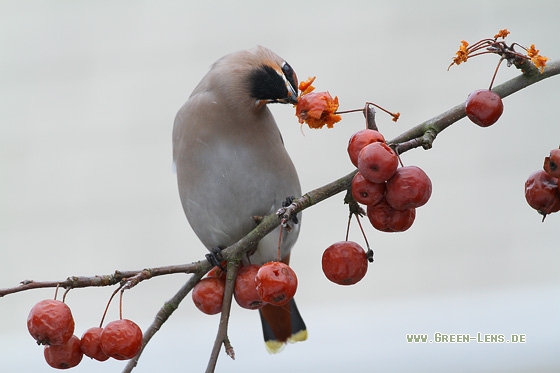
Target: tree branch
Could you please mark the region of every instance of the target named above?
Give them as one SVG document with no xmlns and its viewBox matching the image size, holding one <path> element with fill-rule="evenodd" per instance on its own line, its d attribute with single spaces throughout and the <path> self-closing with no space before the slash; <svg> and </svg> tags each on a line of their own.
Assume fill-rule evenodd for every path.
<svg viewBox="0 0 560 373">
<path fill-rule="evenodd" d="M 116 270 L 113 274 L 106 275 L 84 276 L 71 276 L 62 281 L 44 281 L 24 280 L 16 287 L 0 289 L 0 297 L 19 292 L 32 289 L 61 287 L 67 289 L 108 286 L 118 284 L 122 281 L 126 282 L 126 287 L 130 288 L 144 280 L 159 276 L 180 273 L 195 273 L 201 271 L 202 261 L 186 264 L 149 268 L 141 270 L 123 271 Z"/>
<path fill-rule="evenodd" d="M 0 289 L 0 297 L 25 290 L 50 287 L 63 287 L 67 289 L 94 286 L 108 286 L 124 282 L 124 286 L 131 287 L 146 279 L 162 275 L 177 273 L 189 273 L 193 274 L 175 295 L 162 306 L 152 323 L 144 333 L 142 351 L 128 363 L 123 372 L 127 373 L 132 371 L 147 344 L 164 323 L 171 315 L 194 286 L 212 266 L 206 259 L 185 265 L 160 267 L 136 271 L 116 271 L 112 275 L 86 277 L 80 276 L 72 276 L 63 281 L 50 281 L 40 282 L 25 280 L 18 287 Z M 263 218 L 259 225 L 236 243 L 221 251 L 223 258 L 228 261 L 228 277 L 226 288 L 229 294 L 224 300 L 220 326 L 214 346 L 214 350 L 207 371 L 212 372 L 222 343 L 232 351 L 227 335 L 227 326 L 231 304 L 231 296 L 238 263 L 241 257 L 265 236 L 279 226 L 284 219 L 350 188 L 352 180 L 357 170 L 319 188 L 311 191 L 296 200 L 288 207 Z M 412 128 L 388 142 L 399 154 L 420 146 L 429 149 L 439 133 L 465 116 L 464 102 L 447 111 Z M 523 74 L 492 89 L 502 98 L 549 77 L 560 74 L 560 60 L 548 64 L 543 73 L 539 73 L 534 66 L 523 66 Z"/>
</svg>

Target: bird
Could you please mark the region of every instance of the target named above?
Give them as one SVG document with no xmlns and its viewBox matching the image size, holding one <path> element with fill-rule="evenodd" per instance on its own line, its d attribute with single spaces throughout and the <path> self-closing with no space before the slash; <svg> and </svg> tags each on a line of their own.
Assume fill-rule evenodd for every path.
<svg viewBox="0 0 560 373">
<path fill-rule="evenodd" d="M 173 156 L 181 204 L 189 224 L 204 246 L 211 251 L 224 248 L 235 243 L 256 227 L 255 217 L 262 217 L 277 211 L 287 198 L 301 196 L 301 187 L 296 169 L 284 145 L 282 135 L 267 104 L 296 104 L 298 97 L 297 75 L 288 62 L 266 47 L 258 46 L 256 48 L 232 52 L 214 62 L 208 71 L 176 114 L 172 134 Z M 266 349 L 271 353 L 281 352 L 286 343 L 307 340 L 307 328 L 293 299 L 285 305 L 278 307 L 268 304 L 259 309 Z M 299 234 L 301 223 L 301 212 L 293 219 L 296 223 L 289 230 L 279 227 L 260 240 L 249 256 L 242 258 L 243 264 L 262 264 L 279 259 L 279 234 L 281 238 L 280 256 L 282 262 L 289 264 L 291 251 Z"/>
</svg>

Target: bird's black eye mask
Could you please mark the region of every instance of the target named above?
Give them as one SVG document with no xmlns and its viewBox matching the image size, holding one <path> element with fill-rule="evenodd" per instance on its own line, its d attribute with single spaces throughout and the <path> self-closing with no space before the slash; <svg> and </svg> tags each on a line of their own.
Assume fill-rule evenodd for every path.
<svg viewBox="0 0 560 373">
<path fill-rule="evenodd" d="M 275 69 L 267 65 L 262 65 L 261 67 L 252 71 L 249 77 L 250 92 L 252 97 L 258 100 L 266 100 L 275 101 L 287 98 L 289 93 L 285 82 Z M 288 82 L 293 86 L 294 84 L 294 76 L 293 71 L 286 62 L 282 68 Z M 286 74 L 286 71 L 290 72 L 290 75 Z"/>
<path fill-rule="evenodd" d="M 295 72 L 290 65 L 286 62 L 284 62 L 282 68 L 282 70 L 286 78 L 296 93 L 298 92 L 298 81 L 297 76 Z"/>
</svg>

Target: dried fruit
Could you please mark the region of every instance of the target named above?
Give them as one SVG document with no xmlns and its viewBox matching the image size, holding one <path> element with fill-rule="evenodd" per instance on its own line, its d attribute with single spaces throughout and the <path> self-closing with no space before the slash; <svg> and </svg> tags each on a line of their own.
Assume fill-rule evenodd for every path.
<svg viewBox="0 0 560 373">
<path fill-rule="evenodd" d="M 550 153 L 549 157 L 546 157 L 544 162 L 543 169 L 550 175 L 556 178 L 560 178 L 560 149 L 554 149 L 550 151 Z"/>
<path fill-rule="evenodd" d="M 354 165 L 354 166 L 358 167 L 358 157 L 360 152 L 365 146 L 375 142 L 385 142 L 385 139 L 381 133 L 375 130 L 369 129 L 365 129 L 357 132 L 353 134 L 349 140 L 348 146 L 347 150 L 351 161 Z"/>
<path fill-rule="evenodd" d="M 268 303 L 278 306 L 284 305 L 290 301 L 296 293 L 298 280 L 295 272 L 287 265 L 281 262 L 269 262 L 262 265 L 255 276 L 257 290 L 262 300 Z"/>
<path fill-rule="evenodd" d="M 324 252 L 322 258 L 322 268 L 325 275 L 329 280 L 340 285 L 351 285 L 360 281 L 366 274 L 368 267 L 368 262 L 365 251 L 359 244 L 351 241 L 340 241 L 329 246 Z"/>
<path fill-rule="evenodd" d="M 52 299 L 46 299 L 37 303 L 31 310 L 28 316 L 27 325 L 29 332 L 38 344 L 55 345 L 61 345 L 68 341 L 73 336 L 75 323 L 70 308 L 64 303 L 60 301 Z"/>
<path fill-rule="evenodd" d="M 107 355 L 118 360 L 125 360 L 133 358 L 139 353 L 142 346 L 142 332 L 139 326 L 131 320 L 125 319 L 122 319 L 113 321 L 106 325 L 101 334 L 101 339 L 100 343 L 102 352 Z"/>
<path fill-rule="evenodd" d="M 387 181 L 395 172 L 398 166 L 398 159 L 396 154 L 386 143 L 380 142 L 374 142 L 364 147 L 360 152 L 358 158 L 358 170 L 365 178 L 375 183 L 381 183 Z"/>
<path fill-rule="evenodd" d="M 104 361 L 110 358 L 104 353 L 101 348 L 101 335 L 104 328 L 98 327 L 92 327 L 84 332 L 81 339 L 81 349 L 84 355 L 96 360 L 100 361 Z"/>
<path fill-rule="evenodd" d="M 386 232 L 403 232 L 410 228 L 414 221 L 415 217 L 415 209 L 411 208 L 404 210 L 397 210 L 390 206 L 384 198 L 378 204 L 367 206 L 367 214 L 372 226 L 378 230 Z"/>
<path fill-rule="evenodd" d="M 341 116 L 335 113 L 339 106 L 338 97 L 332 97 L 329 92 L 313 92 L 300 96 L 296 108 L 296 115 L 300 124 L 307 123 L 310 128 L 319 129 L 326 125 L 328 128 L 332 128 L 334 124 L 341 120 Z"/>
<path fill-rule="evenodd" d="M 416 208 L 424 205 L 430 198 L 432 190 L 432 182 L 423 170 L 416 166 L 406 166 L 397 169 L 394 175 L 387 181 L 385 197 L 387 203 L 397 210 L 404 210 L 410 208 Z"/>
<path fill-rule="evenodd" d="M 192 299 L 198 309 L 207 314 L 212 315 L 220 313 L 222 308 L 222 304 L 225 287 L 225 282 L 218 277 L 207 277 L 200 280 L 194 287 L 192 291 Z"/>
<path fill-rule="evenodd" d="M 374 183 L 368 180 L 359 172 L 353 178 L 351 187 L 352 195 L 357 202 L 366 205 L 375 204 L 379 202 L 383 197 L 386 189 L 385 183 Z"/>
<path fill-rule="evenodd" d="M 49 345 L 44 347 L 44 357 L 48 365 L 57 369 L 68 369 L 76 366 L 81 362 L 83 355 L 80 345 L 80 339 L 74 335 L 64 343 L 59 345 Z"/>
<path fill-rule="evenodd" d="M 529 205 L 543 215 L 543 221 L 547 214 L 560 211 L 560 193 L 558 185 L 558 179 L 550 175 L 545 170 L 539 170 L 534 172 L 530 175 L 525 183 L 525 196 Z"/>
<path fill-rule="evenodd" d="M 251 309 L 258 309 L 263 307 L 266 303 L 261 298 L 256 288 L 256 276 L 260 266 L 252 264 L 252 265 L 243 266 L 239 270 L 235 281 L 234 294 L 235 299 L 242 308 Z"/>
</svg>

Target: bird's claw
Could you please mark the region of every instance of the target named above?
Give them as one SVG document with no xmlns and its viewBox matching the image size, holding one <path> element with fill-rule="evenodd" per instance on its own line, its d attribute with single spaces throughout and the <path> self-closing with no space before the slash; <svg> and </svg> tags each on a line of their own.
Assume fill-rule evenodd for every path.
<svg viewBox="0 0 560 373">
<path fill-rule="evenodd" d="M 225 272 L 226 270 L 222 265 L 223 260 L 224 260 L 221 254 L 221 252 L 222 248 L 218 247 L 212 247 L 214 248 L 210 249 L 210 253 L 206 254 L 205 256 L 209 263 L 214 267 L 218 267 L 223 271 Z"/>
<path fill-rule="evenodd" d="M 291 227 L 289 226 L 290 220 L 294 224 L 298 224 L 299 222 L 297 215 L 294 211 L 298 206 L 295 201 L 295 197 L 287 197 L 285 201 L 282 203 L 282 207 L 278 210 L 276 214 L 281 220 L 281 226 L 290 229 Z"/>
</svg>

